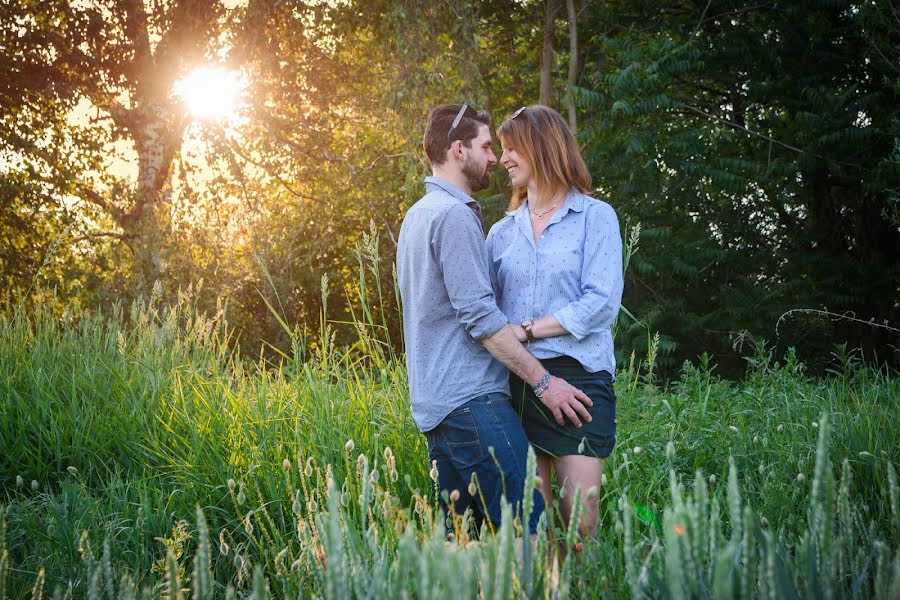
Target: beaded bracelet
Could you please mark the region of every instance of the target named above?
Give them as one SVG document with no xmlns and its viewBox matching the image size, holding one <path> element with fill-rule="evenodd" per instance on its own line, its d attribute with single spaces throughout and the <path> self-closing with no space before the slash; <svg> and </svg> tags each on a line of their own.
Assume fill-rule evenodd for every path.
<svg viewBox="0 0 900 600">
<path fill-rule="evenodd" d="M 538 383 L 533 386 L 533 391 L 536 396 L 539 400 L 549 387 L 551 376 L 549 372 L 545 372 L 545 373 L 539 381 Z"/>
</svg>

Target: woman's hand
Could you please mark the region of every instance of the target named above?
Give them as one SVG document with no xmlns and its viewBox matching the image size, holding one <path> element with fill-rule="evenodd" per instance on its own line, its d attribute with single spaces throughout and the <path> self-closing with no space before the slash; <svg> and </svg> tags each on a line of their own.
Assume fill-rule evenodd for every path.
<svg viewBox="0 0 900 600">
<path fill-rule="evenodd" d="M 521 325 L 517 325 L 511 324 L 511 326 L 515 334 L 516 338 L 519 342 L 524 344 L 527 340 L 527 335 L 524 329 Z"/>
</svg>

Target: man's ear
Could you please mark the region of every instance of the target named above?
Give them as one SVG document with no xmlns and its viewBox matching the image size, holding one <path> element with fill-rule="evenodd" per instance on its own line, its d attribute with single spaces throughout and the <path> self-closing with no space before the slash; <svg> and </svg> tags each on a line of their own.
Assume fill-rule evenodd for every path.
<svg viewBox="0 0 900 600">
<path fill-rule="evenodd" d="M 460 159 L 462 158 L 462 140 L 454 140 L 451 144 L 448 152 L 448 156 L 453 158 Z"/>
</svg>

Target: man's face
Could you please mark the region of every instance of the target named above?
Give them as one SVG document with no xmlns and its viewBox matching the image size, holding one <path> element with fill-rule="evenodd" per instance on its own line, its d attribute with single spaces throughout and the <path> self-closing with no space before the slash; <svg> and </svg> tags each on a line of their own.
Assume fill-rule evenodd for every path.
<svg viewBox="0 0 900 600">
<path fill-rule="evenodd" d="M 493 150 L 490 132 L 487 125 L 481 125 L 477 136 L 470 141 L 470 147 L 463 146 L 464 161 L 462 168 L 462 172 L 473 193 L 479 191 L 487 187 L 489 183 L 490 172 L 497 160 Z"/>
</svg>

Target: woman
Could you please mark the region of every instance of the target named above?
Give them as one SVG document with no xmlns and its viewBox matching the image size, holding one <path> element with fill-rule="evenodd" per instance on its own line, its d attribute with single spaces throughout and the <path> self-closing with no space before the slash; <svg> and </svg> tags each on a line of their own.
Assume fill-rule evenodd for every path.
<svg viewBox="0 0 900 600">
<path fill-rule="evenodd" d="M 552 108 L 536 105 L 519 108 L 497 131 L 503 150 L 500 161 L 508 171 L 514 191 L 507 215 L 492 227 L 487 239 L 493 281 L 499 307 L 513 324 L 518 336 L 550 372 L 584 391 L 593 402 L 590 422 L 558 424 L 539 398 L 541 388 L 534 390 L 515 375 L 511 377 L 511 394 L 531 443 L 535 448 L 544 499 L 551 503 L 551 472 L 555 472 L 560 491 L 559 508 L 565 523 L 570 523 L 575 490 L 580 487 L 583 510 L 579 528 L 585 536 L 595 533 L 599 509 L 599 491 L 604 463 L 615 443 L 615 398 L 612 385 L 615 368 L 611 326 L 620 308 L 622 289 L 622 246 L 617 217 L 609 205 L 586 195 L 592 191 L 591 179 L 572 134 L 562 117 Z"/>
</svg>

